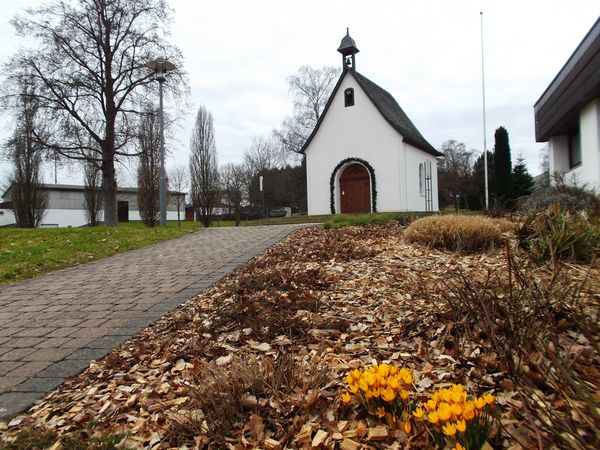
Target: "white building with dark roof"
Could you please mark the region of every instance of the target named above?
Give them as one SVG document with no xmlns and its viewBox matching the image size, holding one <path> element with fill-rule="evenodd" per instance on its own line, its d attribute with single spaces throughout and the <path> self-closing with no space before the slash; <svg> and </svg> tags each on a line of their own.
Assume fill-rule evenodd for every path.
<svg viewBox="0 0 600 450">
<path fill-rule="evenodd" d="M 48 203 L 41 227 L 79 227 L 88 225 L 84 204 L 84 186 L 56 184 L 43 184 L 42 189 L 48 194 Z M 137 195 L 139 189 L 131 187 L 121 187 L 117 189 L 118 212 L 118 222 L 140 221 L 141 217 L 139 211 Z M 10 186 L 3 194 L 5 202 L 0 205 L 0 226 L 9 226 L 15 224 L 15 219 L 10 206 Z M 173 201 L 167 201 L 167 220 L 177 220 L 177 203 Z M 184 221 L 185 213 L 185 201 L 180 201 L 180 217 Z M 168 192 L 169 197 L 177 196 L 185 197 L 186 193 Z M 100 219 L 102 221 L 102 212 Z"/>
<path fill-rule="evenodd" d="M 337 49 L 343 55 L 343 71 L 312 133 L 307 140 L 302 150 L 306 157 L 308 211 L 310 215 L 337 213 L 351 213 L 401 211 L 438 211 L 437 157 L 442 156 L 421 134 L 390 93 L 356 71 L 356 55 L 359 51 L 348 32 Z"/>
<path fill-rule="evenodd" d="M 586 184 L 591 188 L 600 189 L 600 19 L 598 19 L 534 106 L 536 142 L 548 142 L 549 152 L 550 174 L 562 173 L 567 181 Z"/>
</svg>

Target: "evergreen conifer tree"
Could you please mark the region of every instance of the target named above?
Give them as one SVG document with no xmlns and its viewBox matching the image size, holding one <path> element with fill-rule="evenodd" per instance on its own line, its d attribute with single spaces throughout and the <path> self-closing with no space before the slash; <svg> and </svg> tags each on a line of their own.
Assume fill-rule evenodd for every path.
<svg viewBox="0 0 600 450">
<path fill-rule="evenodd" d="M 505 206 L 513 198 L 512 173 L 512 169 L 509 139 L 507 130 L 503 127 L 499 127 L 495 132 L 494 161 L 494 187 L 496 202 L 501 206 Z"/>
<path fill-rule="evenodd" d="M 513 198 L 516 199 L 520 197 L 529 195 L 533 189 L 534 183 L 534 179 L 529 173 L 523 156 L 521 154 L 517 159 L 516 164 L 513 169 L 512 175 L 513 191 Z"/>
</svg>

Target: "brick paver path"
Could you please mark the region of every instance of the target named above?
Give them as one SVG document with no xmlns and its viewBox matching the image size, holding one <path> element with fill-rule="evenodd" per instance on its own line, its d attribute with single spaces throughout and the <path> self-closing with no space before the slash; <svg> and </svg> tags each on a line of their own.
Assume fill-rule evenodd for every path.
<svg viewBox="0 0 600 450">
<path fill-rule="evenodd" d="M 101 357 L 156 320 L 165 313 L 175 308 L 299 227 L 298 225 L 204 229 L 194 234 L 84 265 L 40 276 L 29 280 L 0 287 L 0 420 L 9 418 L 24 410 L 63 382 L 64 376 L 77 374 L 88 366 L 91 360 Z"/>
</svg>

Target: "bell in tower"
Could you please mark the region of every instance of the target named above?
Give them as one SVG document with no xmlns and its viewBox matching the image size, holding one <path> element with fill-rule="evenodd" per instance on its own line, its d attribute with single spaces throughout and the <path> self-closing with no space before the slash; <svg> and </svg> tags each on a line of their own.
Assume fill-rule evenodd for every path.
<svg viewBox="0 0 600 450">
<path fill-rule="evenodd" d="M 354 41 L 349 34 L 349 30 L 347 27 L 347 34 L 343 38 L 337 51 L 341 53 L 343 58 L 343 70 L 355 70 L 355 54 L 359 52 Z"/>
</svg>

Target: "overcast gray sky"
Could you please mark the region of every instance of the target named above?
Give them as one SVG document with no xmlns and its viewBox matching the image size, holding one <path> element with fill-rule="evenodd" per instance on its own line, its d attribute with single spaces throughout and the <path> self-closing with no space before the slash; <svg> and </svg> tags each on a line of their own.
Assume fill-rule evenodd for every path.
<svg viewBox="0 0 600 450">
<path fill-rule="evenodd" d="M 514 162 L 519 153 L 525 154 L 530 172 L 539 173 L 539 153 L 544 144 L 535 143 L 533 105 L 599 16 L 600 4 L 597 0 L 547 0 L 531 1 L 435 0 L 411 1 L 307 0 L 294 2 L 281 0 L 224 0 L 212 1 L 170 0 L 174 11 L 171 41 L 182 49 L 189 76 L 193 109 L 176 134 L 175 150 L 167 164 L 186 164 L 194 111 L 202 103 L 214 114 L 219 163 L 240 161 L 253 136 L 270 133 L 292 111 L 286 78 L 303 66 L 341 65 L 341 57 L 336 51 L 347 26 L 360 51 L 357 57 L 357 70 L 391 93 L 428 141 L 437 148 L 447 139 L 454 139 L 481 153 L 483 147 L 480 34 L 480 11 L 484 12 L 484 35 L 488 148 L 493 147 L 493 131 L 501 125 L 508 129 Z M 5 63 L 21 44 L 9 24 L 10 18 L 22 8 L 41 4 L 41 0 L 0 0 L 2 14 L 0 18 L 0 62 Z M 59 172 L 59 182 L 80 182 L 76 176 L 65 170 Z M 1 138 L 7 136 L 7 117 L 2 117 Z M 6 174 L 7 166 L 2 164 L 0 179 Z M 45 181 L 53 179 L 50 169 Z"/>
</svg>

